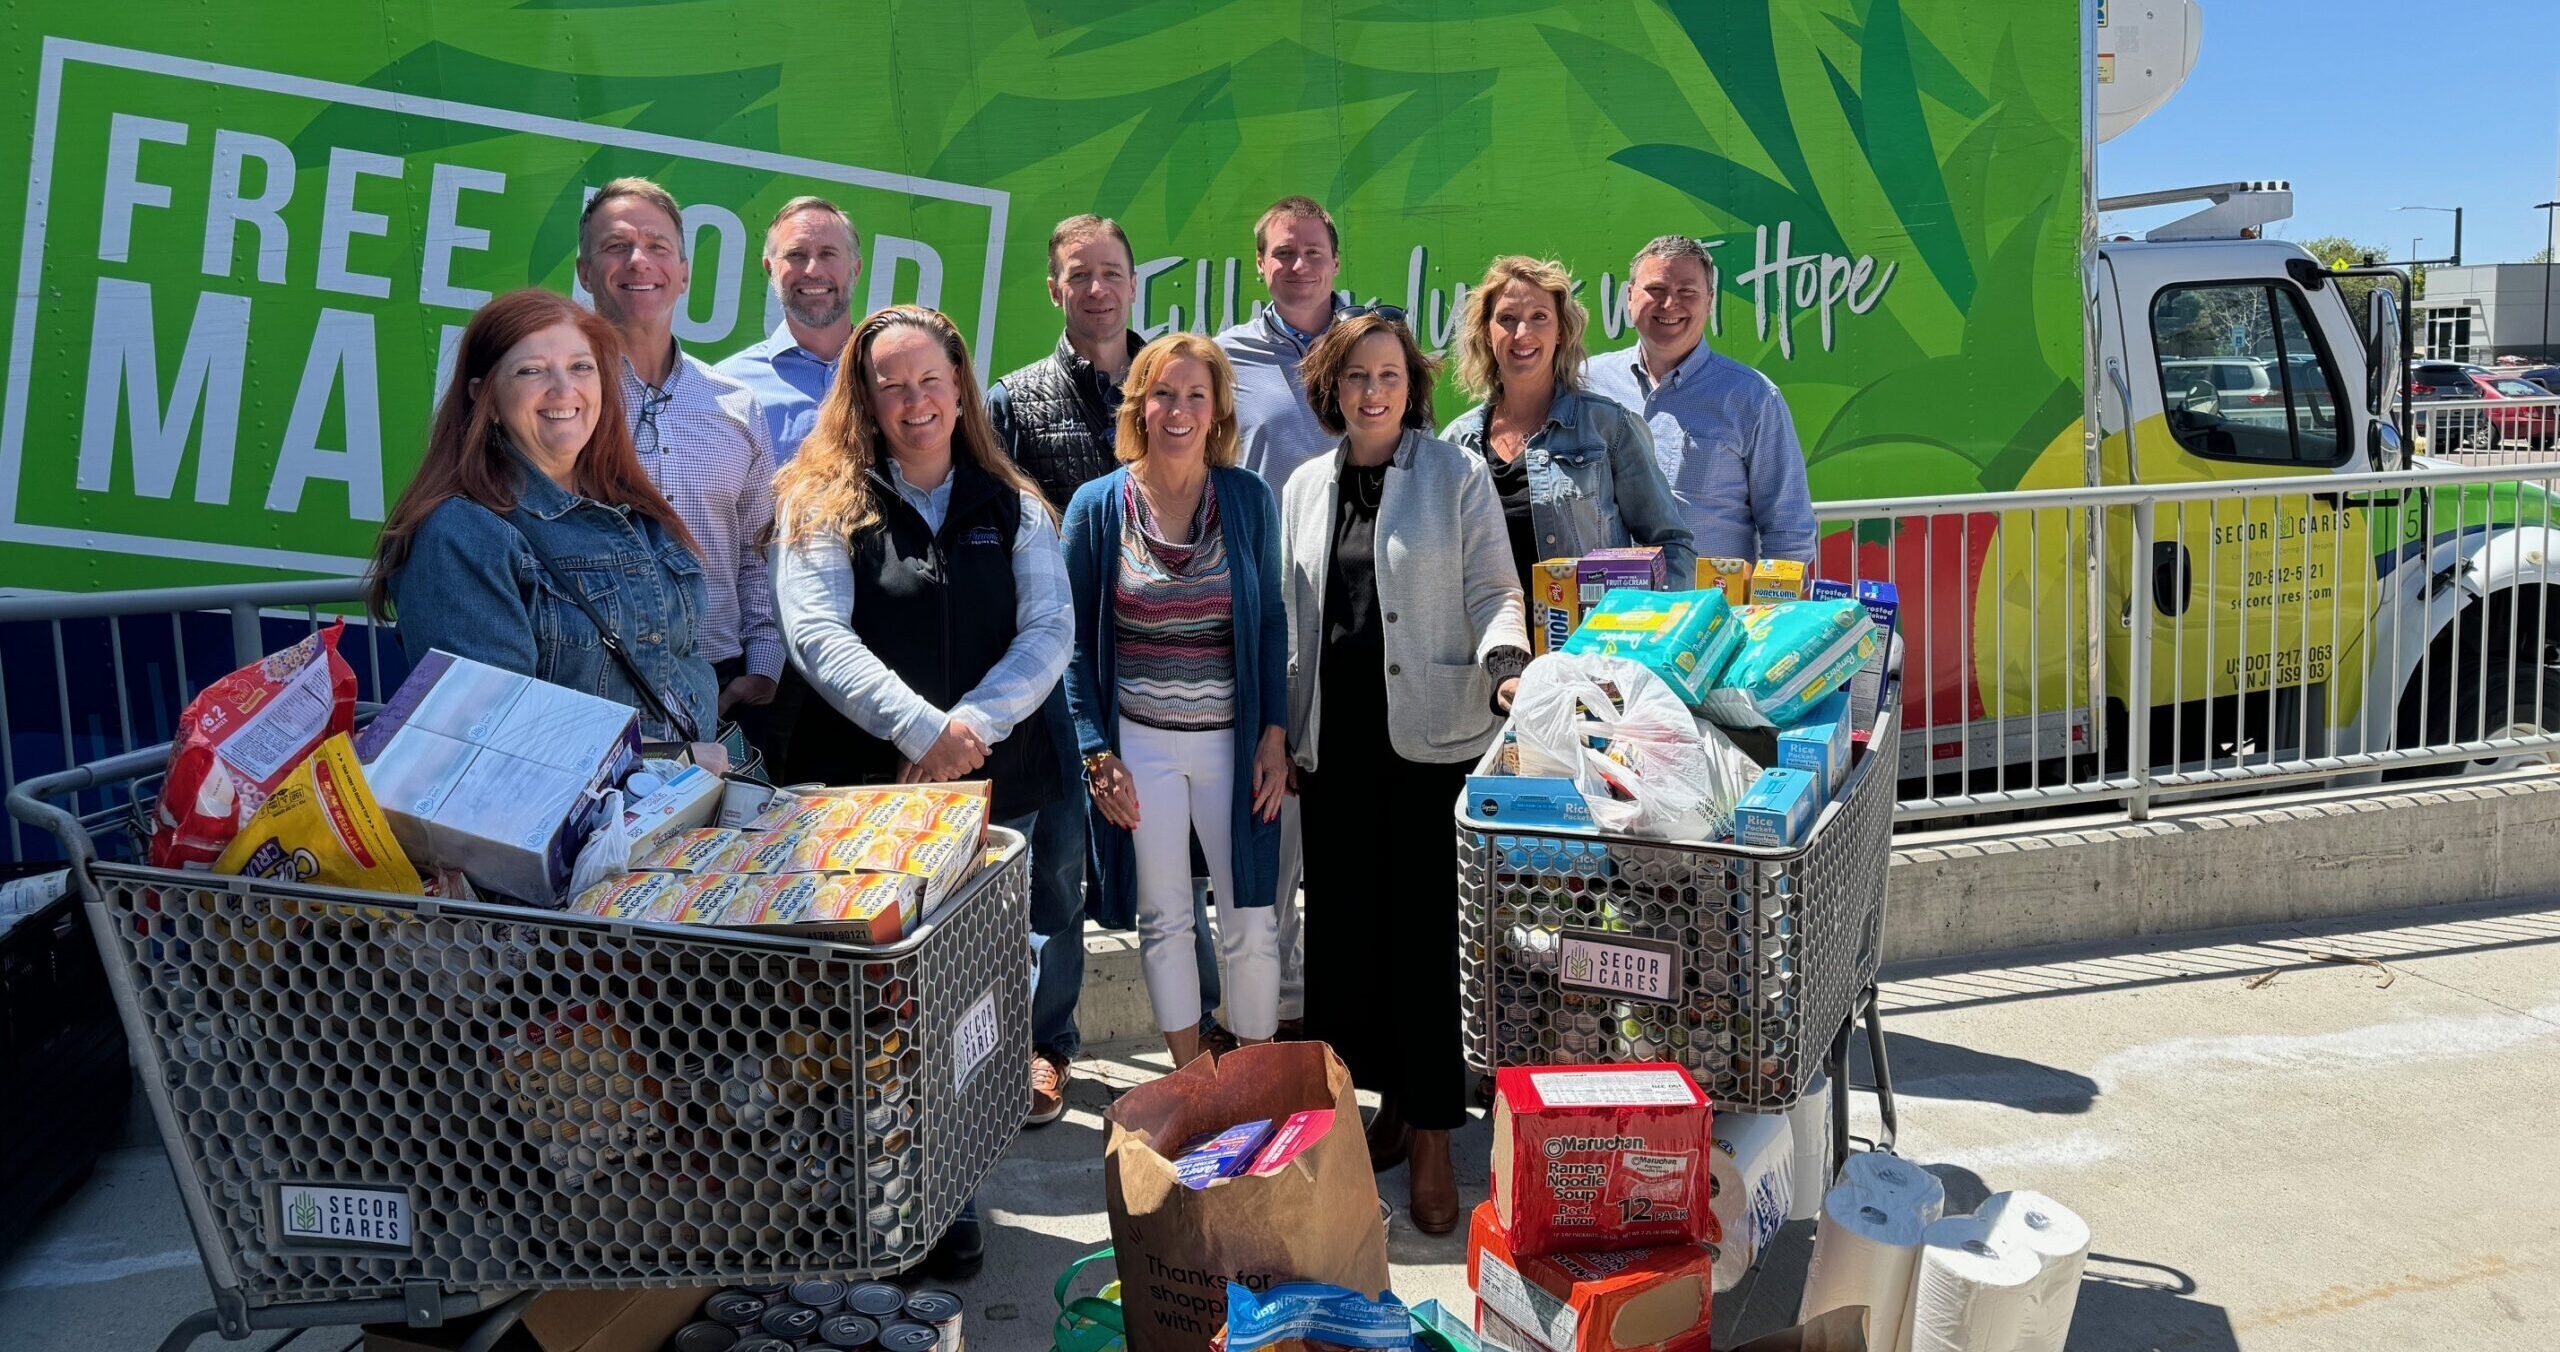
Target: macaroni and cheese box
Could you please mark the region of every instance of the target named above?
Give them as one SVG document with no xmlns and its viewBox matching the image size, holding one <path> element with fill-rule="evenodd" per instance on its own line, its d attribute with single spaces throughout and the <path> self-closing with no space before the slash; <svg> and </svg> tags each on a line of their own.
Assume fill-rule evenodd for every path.
<svg viewBox="0 0 2560 1352">
<path fill-rule="evenodd" d="M 1848 771 L 1852 751 L 1851 693 L 1847 690 L 1836 691 L 1814 706 L 1805 721 L 1777 735 L 1777 766 L 1805 771 L 1815 776 L 1817 801 L 1827 801 L 1839 792 Z"/>
<path fill-rule="evenodd" d="M 848 875 L 800 874 L 767 882 L 752 915 L 730 914 L 726 922 L 758 928 L 783 928 L 875 944 L 891 944 L 905 938 L 918 924 L 922 884 L 912 876 L 883 873 L 865 873 Z"/>
<path fill-rule="evenodd" d="M 1739 606 L 1750 603 L 1750 587 L 1753 571 L 1753 561 L 1745 558 L 1713 558 L 1701 557 L 1696 560 L 1694 572 L 1694 587 L 1699 590 L 1721 590 L 1726 596 L 1730 605 Z"/>
<path fill-rule="evenodd" d="M 1735 839 L 1742 845 L 1790 848 L 1803 843 L 1822 804 L 1813 774 L 1802 770 L 1780 767 L 1763 771 L 1735 808 Z"/>
<path fill-rule="evenodd" d="M 1864 607 L 1875 627 L 1878 640 L 1876 649 L 1853 677 L 1849 686 L 1852 741 L 1863 745 L 1872 732 L 1881 702 L 1881 692 L 1888 677 L 1898 618 L 1898 589 L 1895 583 L 1867 580 L 1851 583 L 1821 578 L 1812 584 L 1815 599 L 1854 599 Z"/>
<path fill-rule="evenodd" d="M 1561 650 L 1585 612 L 1578 591 L 1578 560 L 1568 558 L 1544 560 L 1532 566 L 1528 600 L 1532 652 L 1540 655 Z"/>
<path fill-rule="evenodd" d="M 631 873 L 593 885 L 572 900 L 567 909 L 575 913 L 617 920 L 667 921 L 671 920 L 684 898 L 683 879 L 668 873 Z"/>
<path fill-rule="evenodd" d="M 1564 645 L 1567 654 L 1598 654 L 1630 658 L 1659 676 L 1690 706 L 1699 708 L 1740 643 L 1740 626 L 1734 621 L 1729 602 L 1721 591 L 1664 592 L 1614 589 L 1606 594 Z"/>
<path fill-rule="evenodd" d="M 1781 604 L 1804 599 L 1807 585 L 1807 566 L 1803 562 L 1790 559 L 1762 559 L 1753 566 L 1749 586 L 1750 600 L 1756 604 Z"/>
<path fill-rule="evenodd" d="M 1667 564 L 1659 546 L 1634 546 L 1601 549 L 1583 556 L 1576 564 L 1578 604 L 1586 614 L 1612 589 L 1660 591 L 1668 587 Z"/>
<path fill-rule="evenodd" d="M 685 874 L 713 874 L 733 870 L 744 851 L 746 838 L 743 832 L 727 828 L 705 827 L 687 831 L 666 840 L 645 855 L 635 855 L 631 865 L 635 869 Z"/>
</svg>

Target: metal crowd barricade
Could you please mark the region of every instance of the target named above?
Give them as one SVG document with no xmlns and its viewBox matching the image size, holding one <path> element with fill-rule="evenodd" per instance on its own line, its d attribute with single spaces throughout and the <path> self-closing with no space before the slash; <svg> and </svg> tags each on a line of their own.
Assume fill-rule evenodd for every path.
<svg viewBox="0 0 2560 1352">
<path fill-rule="evenodd" d="M 1821 810 L 1804 844 L 1791 848 L 1674 843 L 1507 824 L 1477 816 L 1478 805 L 1462 799 L 1458 808 L 1461 999 L 1468 1060 L 1481 1073 L 1505 1066 L 1665 1060 L 1685 1065 L 1718 1108 L 1770 1112 L 1794 1106 L 1827 1066 L 1831 1076 L 1835 1153 L 1848 1141 L 1848 1052 L 1852 1023 L 1863 1015 L 1888 1147 L 1897 1119 L 1876 1004 L 1893 809 L 1900 684 L 1895 681 L 1846 783 Z M 1628 952 L 1657 955 L 1663 963 L 1609 964 L 1594 960 Z"/>
<path fill-rule="evenodd" d="M 625 922 L 509 906 L 313 887 L 101 861 L 93 831 L 125 819 L 120 808 L 77 818 L 50 800 L 158 773 L 168 753 L 158 747 L 29 782 L 9 793 L 10 813 L 58 835 L 73 869 L 217 1305 L 172 1331 L 163 1352 L 201 1336 L 390 1319 L 428 1326 L 546 1289 L 662 1287 L 887 1275 L 919 1262 L 1008 1146 L 1025 1115 L 1028 1053 L 1027 846 L 1016 832 L 991 829 L 992 861 L 901 943 L 877 947 L 696 926 Z"/>
</svg>

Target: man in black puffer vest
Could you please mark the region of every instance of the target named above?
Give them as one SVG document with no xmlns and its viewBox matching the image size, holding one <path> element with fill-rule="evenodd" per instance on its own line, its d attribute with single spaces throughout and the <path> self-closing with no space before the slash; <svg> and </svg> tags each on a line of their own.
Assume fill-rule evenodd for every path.
<svg viewBox="0 0 2560 1352">
<path fill-rule="evenodd" d="M 1104 216 L 1080 215 L 1060 222 L 1049 239 L 1047 293 L 1064 314 L 1064 331 L 1052 354 L 1006 375 L 988 390 L 989 411 L 999 442 L 1062 515 L 1077 488 L 1116 469 L 1116 425 L 1127 371 L 1144 341 L 1129 325 L 1136 298 L 1134 254 L 1121 226 Z M 1032 1009 L 1033 1097 L 1029 1125 L 1039 1126 L 1062 1116 L 1069 1065 L 1081 1048 L 1074 1015 L 1081 990 L 1083 891 L 1089 847 L 1089 795 L 1062 684 L 1044 709 L 1063 781 L 1062 797 L 1039 815 L 1033 838 L 1033 931 L 1059 938 L 1042 944 Z M 1216 952 L 1201 893 L 1195 927 L 1204 1008 L 1214 1009 L 1221 997 Z M 1133 917 L 1101 917 L 1108 924 L 1131 926 Z M 1215 1037 L 1213 1020 L 1203 1016 L 1203 1038 Z"/>
</svg>

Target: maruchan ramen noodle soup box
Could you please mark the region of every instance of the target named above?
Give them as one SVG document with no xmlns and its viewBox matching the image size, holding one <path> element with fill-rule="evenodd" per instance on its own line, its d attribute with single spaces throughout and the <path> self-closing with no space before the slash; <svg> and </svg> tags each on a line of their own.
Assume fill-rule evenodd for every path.
<svg viewBox="0 0 2560 1352">
<path fill-rule="evenodd" d="M 1856 671 L 1874 656 L 1878 643 L 1875 626 L 1857 601 L 1839 600 L 1764 606 L 1744 612 L 1741 621 L 1741 645 L 1707 697 L 1705 712 L 1717 723 L 1736 728 L 1786 728 L 1802 721 L 1821 700 L 1847 685 Z"/>
<path fill-rule="evenodd" d="M 1807 584 L 1807 567 L 1803 562 L 1789 559 L 1762 559 L 1753 566 L 1749 586 L 1750 601 L 1755 604 L 1769 605 L 1790 603 L 1804 598 Z"/>
<path fill-rule="evenodd" d="M 1521 1255 L 1512 1250 L 1491 1202 L 1485 1202 L 1472 1215 L 1467 1246 L 1467 1271 L 1478 1301 L 1478 1329 L 1502 1340 L 1526 1334 L 1528 1346 L 1552 1352 L 1706 1352 L 1710 1348 L 1714 1254 L 1707 1246 L 1687 1243 L 1621 1251 Z"/>
<path fill-rule="evenodd" d="M 1705 1095 L 1682 1066 L 1658 1062 L 1616 1065 L 1513 1067 L 1496 1071 L 1489 1209 L 1501 1226 L 1509 1252 L 1527 1256 L 1573 1251 L 1593 1252 L 1715 1240 L 1706 1165 L 1713 1117 Z"/>
<path fill-rule="evenodd" d="M 1622 589 L 1663 591 L 1668 584 L 1666 563 L 1660 548 L 1655 546 L 1605 548 L 1585 555 L 1576 564 L 1578 603 L 1585 613 L 1597 606 L 1609 590 Z"/>
<path fill-rule="evenodd" d="M 1874 728 L 1891 662 L 1891 651 L 1898 627 L 1898 589 L 1895 583 L 1869 580 L 1851 583 L 1819 578 L 1813 585 L 1813 597 L 1822 600 L 1854 600 L 1863 606 L 1877 630 L 1879 641 L 1872 656 L 1858 670 L 1849 684 L 1852 741 L 1863 744 Z"/>
<path fill-rule="evenodd" d="M 1740 644 L 1740 628 L 1722 591 L 1659 592 L 1617 589 L 1606 594 L 1564 646 L 1566 654 L 1601 654 L 1630 658 L 1657 674 L 1691 707 L 1701 707 L 1721 670 Z"/>
<path fill-rule="evenodd" d="M 1815 705 L 1804 721 L 1777 734 L 1777 766 L 1804 771 L 1814 776 L 1816 801 L 1827 801 L 1839 793 L 1851 762 L 1851 693 L 1842 689 Z"/>
<path fill-rule="evenodd" d="M 1587 609 L 1579 602 L 1578 560 L 1566 558 L 1543 560 L 1532 567 L 1528 600 L 1531 642 L 1534 655 L 1561 651 Z"/>
<path fill-rule="evenodd" d="M 1694 587 L 1699 590 L 1721 590 L 1731 605 L 1740 606 L 1749 603 L 1754 561 L 1744 558 L 1713 558 L 1701 557 L 1696 560 L 1694 572 Z"/>
</svg>

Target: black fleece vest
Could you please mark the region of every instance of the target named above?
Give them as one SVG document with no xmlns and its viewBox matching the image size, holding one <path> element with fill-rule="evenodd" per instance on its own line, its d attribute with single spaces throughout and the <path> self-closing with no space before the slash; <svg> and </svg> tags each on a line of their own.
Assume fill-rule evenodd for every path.
<svg viewBox="0 0 2560 1352">
<path fill-rule="evenodd" d="M 946 711 L 970 692 L 1003 657 L 1016 637 L 1016 593 L 1011 555 L 1023 511 L 1019 496 L 964 458 L 955 458 L 949 508 L 940 533 L 930 531 L 921 515 L 898 495 L 883 471 L 872 476 L 882 521 L 852 537 L 853 631 L 876 656 L 924 700 Z M 796 730 L 786 772 L 787 782 L 881 783 L 895 780 L 902 758 L 894 746 L 840 717 L 804 717 Z M 1018 817 L 1054 801 L 1060 791 L 1057 757 L 1042 713 L 1037 709 L 991 749 L 987 762 L 969 777 L 993 780 L 993 815 L 1001 821 Z"/>
<path fill-rule="evenodd" d="M 1116 469 L 1116 423 L 1093 389 L 1100 379 L 1094 368 L 1073 350 L 1062 334 L 1058 348 L 1047 357 L 1002 377 L 1014 430 L 1011 453 L 1056 509 L 1062 512 L 1079 487 Z M 1132 353 L 1141 345 L 1132 337 Z"/>
</svg>

